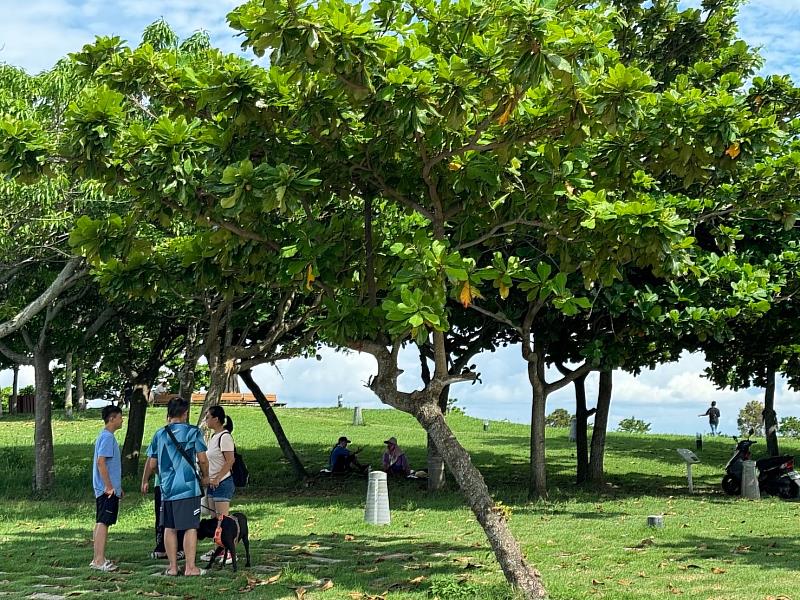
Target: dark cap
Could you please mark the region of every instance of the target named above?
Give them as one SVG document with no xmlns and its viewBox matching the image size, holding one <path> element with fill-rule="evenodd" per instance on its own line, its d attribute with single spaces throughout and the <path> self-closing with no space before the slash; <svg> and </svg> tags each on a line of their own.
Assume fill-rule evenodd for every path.
<svg viewBox="0 0 800 600">
<path fill-rule="evenodd" d="M 397 445 L 397 441 L 396 437 L 393 436 L 383 442 L 386 444 Z"/>
<path fill-rule="evenodd" d="M 342 436 L 338 439 L 338 443 L 344 442 L 351 443 L 351 439 L 350 441 L 346 436 Z"/>
</svg>

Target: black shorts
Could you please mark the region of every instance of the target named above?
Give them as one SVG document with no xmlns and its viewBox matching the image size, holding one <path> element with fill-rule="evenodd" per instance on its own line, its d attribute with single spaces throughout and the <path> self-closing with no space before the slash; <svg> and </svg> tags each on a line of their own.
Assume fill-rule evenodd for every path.
<svg viewBox="0 0 800 600">
<path fill-rule="evenodd" d="M 114 494 L 110 496 L 103 494 L 96 498 L 96 523 L 101 523 L 108 526 L 113 525 L 117 522 L 119 507 L 119 497 Z"/>
<path fill-rule="evenodd" d="M 162 502 L 161 524 L 166 528 L 181 531 L 199 528 L 200 516 L 201 496 L 191 498 L 169 501 L 166 500 Z"/>
</svg>

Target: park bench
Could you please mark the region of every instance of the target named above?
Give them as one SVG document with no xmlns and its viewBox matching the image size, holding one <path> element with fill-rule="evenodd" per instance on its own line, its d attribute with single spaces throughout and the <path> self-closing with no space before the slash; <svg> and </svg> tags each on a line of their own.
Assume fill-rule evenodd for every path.
<svg viewBox="0 0 800 600">
<path fill-rule="evenodd" d="M 258 402 L 252 393 L 222 393 L 220 400 L 220 405 L 226 405 L 257 406 Z M 166 406 L 171 399 L 178 396 L 177 394 L 159 394 L 155 396 L 154 403 L 155 406 Z M 264 394 L 269 404 L 274 407 L 280 407 L 285 406 L 285 403 L 278 403 L 276 394 Z M 193 393 L 191 400 L 192 404 L 202 404 L 205 399 L 206 393 Z"/>
</svg>

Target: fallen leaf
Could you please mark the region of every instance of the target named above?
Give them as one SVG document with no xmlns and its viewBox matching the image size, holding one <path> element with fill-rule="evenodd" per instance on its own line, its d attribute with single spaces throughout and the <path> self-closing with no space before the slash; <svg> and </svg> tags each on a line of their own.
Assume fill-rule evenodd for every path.
<svg viewBox="0 0 800 600">
<path fill-rule="evenodd" d="M 668 586 L 670 593 L 671 593 L 676 595 L 684 593 L 681 590 L 670 583 Z"/>
<path fill-rule="evenodd" d="M 748 553 L 750 550 L 750 546 L 742 545 L 740 545 L 733 549 L 731 553 L 737 554 L 741 554 Z"/>
<path fill-rule="evenodd" d="M 355 536 L 350 534 L 346 534 L 344 537 L 344 540 L 347 541 L 351 541 L 355 540 Z"/>
<path fill-rule="evenodd" d="M 713 567 L 710 571 L 714 574 L 723 574 L 727 571 L 718 567 Z"/>
<path fill-rule="evenodd" d="M 605 585 L 605 583 L 596 579 L 592 579 L 591 583 L 595 586 L 604 585 Z"/>
<path fill-rule="evenodd" d="M 409 560 L 413 558 L 411 554 L 405 553 L 392 553 L 379 556 L 373 562 L 377 563 L 389 560 L 399 560 L 397 561 L 405 560 Z"/>
<path fill-rule="evenodd" d="M 621 579 L 617 581 L 618 584 L 624 586 L 630 586 L 632 583 L 632 581 L 627 579 Z"/>
<path fill-rule="evenodd" d="M 425 580 L 425 576 L 419 576 L 408 580 L 408 583 L 413 585 L 417 585 L 421 583 Z"/>
</svg>

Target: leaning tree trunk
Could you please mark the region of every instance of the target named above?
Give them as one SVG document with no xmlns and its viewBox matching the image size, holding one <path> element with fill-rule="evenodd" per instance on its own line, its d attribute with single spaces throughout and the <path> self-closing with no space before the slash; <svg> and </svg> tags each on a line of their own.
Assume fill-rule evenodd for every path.
<svg viewBox="0 0 800 600">
<path fill-rule="evenodd" d="M 149 384 L 137 378 L 133 383 L 134 387 L 127 419 L 127 429 L 122 450 L 122 468 L 123 476 L 137 475 L 138 471 L 139 459 L 144 433 L 145 421 L 149 391 Z"/>
<path fill-rule="evenodd" d="M 768 454 L 771 456 L 777 456 L 780 454 L 777 436 L 778 423 L 776 413 L 774 409 L 776 374 L 776 369 L 772 366 L 767 368 L 766 381 L 766 386 L 765 390 L 763 415 L 765 434 Z"/>
<path fill-rule="evenodd" d="M 546 498 L 547 492 L 545 442 L 545 418 L 547 394 L 544 367 L 544 351 L 537 347 L 532 354 L 531 359 L 528 363 L 528 374 L 532 389 L 531 430 L 530 437 L 530 461 L 529 490 L 528 495 L 530 500 Z"/>
<path fill-rule="evenodd" d="M 600 372 L 599 379 L 599 387 L 591 445 L 591 452 L 589 468 L 589 478 L 596 485 L 602 484 L 604 480 L 604 454 L 612 390 L 612 371 L 606 370 Z"/>
<path fill-rule="evenodd" d="M 34 491 L 39 492 L 45 492 L 52 489 L 55 483 L 51 396 L 52 392 L 52 378 L 50 370 L 50 357 L 46 350 L 36 347 L 33 353 L 33 357 L 35 376 L 35 397 L 34 436 L 35 454 Z"/>
<path fill-rule="evenodd" d="M 86 411 L 86 400 L 83 382 L 83 372 L 82 363 L 78 360 L 75 367 L 76 391 L 77 403 L 80 411 Z"/>
<path fill-rule="evenodd" d="M 449 428 L 439 407 L 435 403 L 416 406 L 413 414 L 430 436 L 439 449 L 450 472 L 456 480 L 476 518 L 486 534 L 496 557 L 509 583 L 524 594 L 525 598 L 546 598 L 546 592 L 539 573 L 528 564 L 517 541 L 512 535 L 502 511 L 498 510 L 491 497 L 482 475 L 472 463 L 469 454 L 460 444 Z"/>
<path fill-rule="evenodd" d="M 575 388 L 576 406 L 576 459 L 577 463 L 576 476 L 576 483 L 579 484 L 585 483 L 589 478 L 589 458 L 587 434 L 589 413 L 587 409 L 586 400 L 585 383 L 587 375 L 583 375 L 575 379 L 573 383 Z"/>
<path fill-rule="evenodd" d="M 72 375 L 72 359 L 73 355 L 71 352 L 67 352 L 65 359 L 65 395 L 64 399 L 65 403 L 65 415 L 67 419 L 71 419 L 73 415 Z"/>
<path fill-rule="evenodd" d="M 11 414 L 15 414 L 18 412 L 18 408 L 17 404 L 18 400 L 18 387 L 19 365 L 15 363 L 12 367 L 13 371 L 12 394 L 9 400 L 9 411 Z"/>
<path fill-rule="evenodd" d="M 304 479 L 309 476 L 303 465 L 287 438 L 279 420 L 272 406 L 270 405 L 262 391 L 253 378 L 251 370 L 245 370 L 238 374 L 255 397 L 264 413 L 284 456 L 289 462 L 296 477 L 300 479 Z"/>
</svg>

